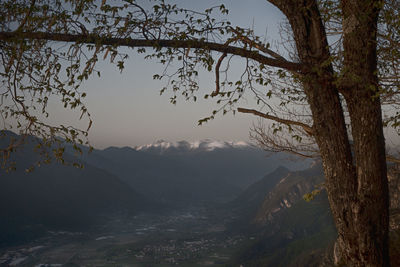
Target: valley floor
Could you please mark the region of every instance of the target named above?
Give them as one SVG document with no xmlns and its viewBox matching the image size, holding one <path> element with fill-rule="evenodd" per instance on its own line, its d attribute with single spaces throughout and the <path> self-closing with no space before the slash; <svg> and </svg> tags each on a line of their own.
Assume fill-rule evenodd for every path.
<svg viewBox="0 0 400 267">
<path fill-rule="evenodd" d="M 191 266 L 224 266 L 242 243 L 251 238 L 237 233 L 227 232 L 226 225 L 233 219 L 231 214 L 220 214 L 216 216 L 206 209 L 198 207 L 177 211 L 167 215 L 160 215 L 144 214 L 111 220 L 106 224 L 100 225 L 88 232 L 49 231 L 47 236 L 24 245 L 16 247 L 10 247 L 0 250 L 0 266 L 35 266 L 39 267 L 76 266 L 170 266 L 178 265 Z"/>
</svg>

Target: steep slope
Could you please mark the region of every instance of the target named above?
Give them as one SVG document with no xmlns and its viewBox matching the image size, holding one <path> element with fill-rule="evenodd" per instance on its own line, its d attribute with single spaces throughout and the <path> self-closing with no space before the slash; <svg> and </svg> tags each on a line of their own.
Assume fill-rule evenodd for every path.
<svg viewBox="0 0 400 267">
<path fill-rule="evenodd" d="M 313 167 L 303 171 L 291 172 L 287 173 L 287 175 L 283 177 L 265 197 L 254 219 L 255 223 L 260 224 L 267 224 L 274 221 L 274 217 L 280 215 L 280 213 L 290 208 L 299 201 L 303 201 L 303 196 L 315 189 L 316 185 L 323 183 L 323 175 L 322 166 L 316 163 Z"/>
<path fill-rule="evenodd" d="M 280 166 L 272 172 L 268 174 L 261 179 L 250 186 L 245 190 L 234 200 L 227 204 L 231 208 L 239 215 L 240 223 L 237 224 L 246 224 L 251 222 L 257 213 L 260 209 L 263 202 L 266 196 L 277 184 L 280 181 L 290 173 L 290 170 L 284 167 Z"/>
<path fill-rule="evenodd" d="M 281 168 L 266 176 L 263 180 L 248 188 L 235 202 L 238 208 L 247 209 L 253 204 L 260 208 L 253 210 L 247 218 L 249 227 L 247 231 L 257 236 L 238 252 L 232 263 L 248 266 L 333 266 L 333 257 L 340 258 L 339 254 L 334 254 L 333 248 L 336 237 L 336 233 L 326 194 L 323 190 L 314 200 L 309 202 L 303 201 L 303 195 L 312 191 L 315 187 L 323 182 L 323 174 L 321 165 L 317 164 L 311 168 L 303 171 L 291 172 L 286 171 Z M 391 241 L 390 248 L 392 265 L 397 266 L 400 262 L 400 211 L 400 172 L 398 167 L 390 166 L 388 171 L 390 202 L 390 237 Z M 274 186 L 268 190 L 259 183 L 267 178 L 272 182 L 276 182 Z M 259 202 L 252 202 L 251 195 L 256 195 Z M 264 194 L 264 198 L 260 202 L 260 195 Z M 280 178 L 274 177 L 274 175 L 281 176 Z"/>
<path fill-rule="evenodd" d="M 302 171 L 290 171 L 281 167 L 265 177 L 260 181 L 247 189 L 235 202 L 238 210 L 251 210 L 247 212 L 238 213 L 239 220 L 243 220 L 242 214 L 247 219 L 247 232 L 254 235 L 254 239 L 248 242 L 247 246 L 237 253 L 237 257 L 231 262 L 235 264 L 241 263 L 247 266 L 317 266 L 326 255 L 328 248 L 333 245 L 335 238 L 335 232 L 326 196 L 324 192 L 317 196 L 312 202 L 303 201 L 303 195 L 312 191 L 316 185 L 320 184 L 323 180 L 322 170 L 320 164 L 315 164 L 312 168 Z M 258 208 L 250 208 L 254 205 Z"/>
<path fill-rule="evenodd" d="M 309 203 L 302 201 L 297 202 L 290 208 L 282 212 L 280 217 L 276 217 L 272 224 L 266 225 L 262 228 L 258 227 L 253 240 L 239 252 L 233 262 L 236 263 L 241 263 L 245 266 L 280 266 L 284 267 L 289 266 L 325 266 L 321 264 L 329 264 L 327 266 L 332 266 L 332 249 L 336 238 L 336 234 L 333 222 L 328 207 L 326 196 L 322 193 Z"/>
</svg>

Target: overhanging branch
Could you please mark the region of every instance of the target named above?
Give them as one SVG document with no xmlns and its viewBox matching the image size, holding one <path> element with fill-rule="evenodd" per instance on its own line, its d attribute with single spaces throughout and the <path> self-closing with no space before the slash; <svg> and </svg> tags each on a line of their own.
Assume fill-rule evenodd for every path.
<svg viewBox="0 0 400 267">
<path fill-rule="evenodd" d="M 128 47 L 146 47 L 161 48 L 165 47 L 178 48 L 183 48 L 206 49 L 239 56 L 246 58 L 252 59 L 260 63 L 270 66 L 284 69 L 295 72 L 302 73 L 306 72 L 307 70 L 306 66 L 299 63 L 289 62 L 281 59 L 271 58 L 263 55 L 255 51 L 251 51 L 243 48 L 232 46 L 227 46 L 224 44 L 210 42 L 199 40 L 149 40 L 143 39 L 121 38 L 105 37 L 94 34 L 68 34 L 41 32 L 0 32 L 0 41 L 10 42 L 20 40 L 43 40 L 63 42 L 72 42 L 92 44 L 103 45 L 123 46 Z"/>
<path fill-rule="evenodd" d="M 386 155 L 386 159 L 388 162 L 397 163 L 395 164 L 400 164 L 400 159 L 390 155 Z"/>
<path fill-rule="evenodd" d="M 286 125 L 291 126 L 293 125 L 302 127 L 305 132 L 309 135 L 312 136 L 313 134 L 313 128 L 306 124 L 296 121 L 284 119 L 274 116 L 263 113 L 253 109 L 239 108 L 238 107 L 237 111 L 243 113 L 248 113 L 253 114 L 260 117 L 275 121 Z"/>
</svg>

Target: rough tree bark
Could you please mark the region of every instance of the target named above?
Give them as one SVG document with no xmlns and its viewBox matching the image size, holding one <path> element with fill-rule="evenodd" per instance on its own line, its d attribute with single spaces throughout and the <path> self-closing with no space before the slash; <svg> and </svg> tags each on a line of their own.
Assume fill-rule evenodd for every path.
<svg viewBox="0 0 400 267">
<path fill-rule="evenodd" d="M 344 29 L 344 76 L 341 90 L 348 106 L 354 143 L 354 154 L 356 166 L 356 176 L 357 204 L 353 208 L 355 227 L 354 231 L 356 235 L 354 240 L 359 242 L 358 252 L 361 264 L 365 262 L 365 266 L 388 266 L 388 187 L 385 154 L 385 148 L 382 124 L 382 112 L 378 92 L 376 43 L 377 25 L 380 1 L 342 1 L 342 9 L 344 20 L 349 26 Z"/>
<path fill-rule="evenodd" d="M 329 62 L 329 52 L 327 38 L 319 12 L 317 1 L 311 0 L 307 1 L 273 0 L 272 2 L 286 15 L 292 28 L 300 62 L 310 66 L 310 72 L 303 80 L 304 89 L 311 109 L 314 122 L 313 133 L 320 150 L 326 179 L 326 186 L 331 209 L 338 232 L 337 242 L 343 262 L 349 266 L 389 266 L 388 247 L 388 186 L 387 182 L 384 139 L 382 127 L 382 117 L 380 101 L 377 88 L 376 32 L 380 1 L 342 1 L 344 40 L 344 57 L 343 75 L 338 79 L 334 77 L 332 66 Z M 346 128 L 343 110 L 339 97 L 340 92 L 345 98 L 351 121 L 351 132 L 354 144 L 354 154 L 352 154 L 350 141 Z"/>
</svg>

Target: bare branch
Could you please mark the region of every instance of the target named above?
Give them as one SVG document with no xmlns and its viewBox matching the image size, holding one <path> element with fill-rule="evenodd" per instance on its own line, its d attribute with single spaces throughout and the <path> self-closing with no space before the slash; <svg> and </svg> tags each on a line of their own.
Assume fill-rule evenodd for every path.
<svg viewBox="0 0 400 267">
<path fill-rule="evenodd" d="M 235 29 L 231 28 L 232 31 L 236 34 L 237 34 L 239 39 L 243 42 L 247 44 L 251 47 L 254 47 L 263 52 L 273 57 L 273 58 L 287 62 L 289 62 L 282 56 L 266 47 L 266 46 L 262 44 L 252 40 L 247 37 L 242 35 L 240 32 Z"/>
<path fill-rule="evenodd" d="M 390 155 L 386 155 L 386 160 L 389 162 L 400 164 L 400 159 Z"/>
<path fill-rule="evenodd" d="M 290 120 L 284 119 L 274 116 L 263 113 L 253 109 L 239 108 L 238 107 L 237 111 L 243 113 L 248 113 L 253 114 L 260 117 L 275 121 L 280 123 L 285 124 L 289 126 L 293 125 L 302 127 L 303 129 L 308 135 L 313 136 L 314 132 L 312 126 L 310 126 L 301 122 Z"/>
<path fill-rule="evenodd" d="M 227 55 L 227 53 L 223 53 L 219 59 L 215 67 L 216 83 L 216 90 L 210 95 L 213 97 L 218 95 L 220 91 L 220 85 L 219 72 L 220 66 L 223 60 Z"/>
<path fill-rule="evenodd" d="M 302 139 L 304 138 L 296 139 L 297 133 L 291 136 L 282 134 L 278 135 L 271 128 L 266 126 L 260 119 L 257 124 L 258 125 L 254 124 L 250 131 L 250 139 L 258 146 L 266 151 L 273 152 L 285 152 L 293 154 L 299 156 L 309 158 L 313 158 L 320 157 L 319 149 L 316 145 L 313 137 Z"/>
</svg>

